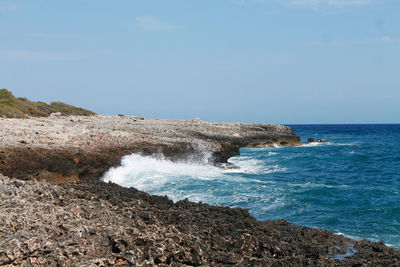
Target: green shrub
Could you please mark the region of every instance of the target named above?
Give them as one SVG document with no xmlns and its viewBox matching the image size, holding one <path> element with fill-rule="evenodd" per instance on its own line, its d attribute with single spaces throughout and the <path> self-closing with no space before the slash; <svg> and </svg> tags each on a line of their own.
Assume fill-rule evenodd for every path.
<svg viewBox="0 0 400 267">
<path fill-rule="evenodd" d="M 66 104 L 62 102 L 53 102 L 49 105 L 52 107 L 63 115 L 73 115 L 86 116 L 95 115 L 95 113 L 91 111 L 82 108 L 71 106 L 73 105 Z"/>
<path fill-rule="evenodd" d="M 52 113 L 59 112 L 65 116 L 71 115 L 84 116 L 89 116 L 94 115 L 97 113 L 81 108 L 75 107 L 71 105 L 60 102 L 52 102 L 50 105 L 46 103 L 38 101 L 38 102 L 29 101 L 29 100 L 23 97 L 14 97 L 12 93 L 6 89 L 0 89 L 0 116 L 4 116 L 10 118 L 21 118 L 26 116 L 41 117 L 47 117 Z"/>
</svg>

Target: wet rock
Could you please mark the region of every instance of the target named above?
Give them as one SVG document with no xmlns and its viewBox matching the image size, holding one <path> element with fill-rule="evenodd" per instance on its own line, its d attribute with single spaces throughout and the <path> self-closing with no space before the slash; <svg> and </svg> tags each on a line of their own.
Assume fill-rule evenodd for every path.
<svg viewBox="0 0 400 267">
<path fill-rule="evenodd" d="M 320 139 L 308 138 L 308 143 L 327 143 L 330 141 L 327 139 Z"/>
</svg>

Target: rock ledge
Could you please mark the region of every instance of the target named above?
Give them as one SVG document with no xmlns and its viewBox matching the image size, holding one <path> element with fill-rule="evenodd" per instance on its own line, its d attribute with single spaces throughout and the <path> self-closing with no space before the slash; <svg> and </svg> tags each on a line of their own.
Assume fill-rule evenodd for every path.
<svg viewBox="0 0 400 267">
<path fill-rule="evenodd" d="M 261 124 L 227 123 L 209 123 L 198 120 L 189 121 L 173 120 L 157 120 L 138 117 L 106 116 L 94 116 L 84 117 L 71 116 L 69 117 L 35 118 L 25 119 L 10 119 L 0 118 L 0 172 L 10 177 L 16 177 L 22 179 L 30 179 L 39 178 L 50 181 L 69 181 L 94 177 L 99 177 L 111 167 L 119 165 L 122 156 L 136 152 L 146 154 L 158 154 L 174 160 L 183 160 L 187 159 L 204 161 L 204 155 L 212 155 L 208 160 L 215 164 L 226 163 L 229 158 L 239 154 L 240 147 L 258 147 L 278 145 L 280 146 L 299 145 L 300 141 L 290 127 L 277 125 Z"/>
</svg>

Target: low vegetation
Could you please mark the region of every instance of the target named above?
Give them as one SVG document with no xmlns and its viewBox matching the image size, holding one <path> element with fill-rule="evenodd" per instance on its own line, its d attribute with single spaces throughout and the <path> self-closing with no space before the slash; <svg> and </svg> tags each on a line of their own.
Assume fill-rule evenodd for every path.
<svg viewBox="0 0 400 267">
<path fill-rule="evenodd" d="M 95 115 L 96 113 L 88 110 L 60 102 L 53 102 L 49 104 L 42 102 L 38 102 L 30 101 L 25 98 L 21 97 L 15 97 L 11 92 L 6 89 L 0 89 L 0 117 L 17 118 L 22 118 L 27 116 L 38 117 L 46 117 L 53 113 L 60 112 L 64 116 L 73 115 L 82 116 L 86 116 Z"/>
</svg>

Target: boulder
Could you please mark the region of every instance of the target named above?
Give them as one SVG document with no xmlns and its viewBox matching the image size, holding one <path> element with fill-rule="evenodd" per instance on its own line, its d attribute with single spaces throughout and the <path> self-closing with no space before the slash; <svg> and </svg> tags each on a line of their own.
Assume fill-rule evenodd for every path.
<svg viewBox="0 0 400 267">
<path fill-rule="evenodd" d="M 308 143 L 328 143 L 329 141 L 328 139 L 322 140 L 324 139 L 319 139 L 309 138 L 307 139 Z"/>
</svg>

